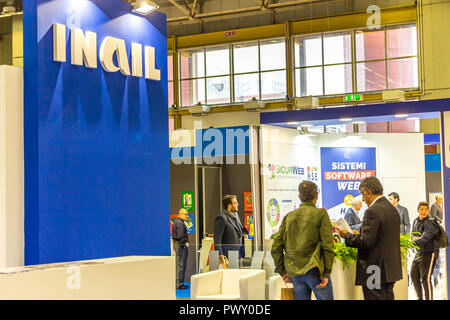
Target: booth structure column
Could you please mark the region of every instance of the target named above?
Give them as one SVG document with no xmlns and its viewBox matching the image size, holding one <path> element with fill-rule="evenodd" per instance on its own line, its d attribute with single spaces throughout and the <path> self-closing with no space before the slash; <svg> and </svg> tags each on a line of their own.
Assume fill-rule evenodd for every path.
<svg viewBox="0 0 450 320">
<path fill-rule="evenodd" d="M 443 185 L 442 187 L 444 199 L 444 227 L 446 224 L 446 222 L 450 220 L 450 111 L 442 111 L 441 114 L 441 143 L 442 165 Z M 450 247 L 447 247 L 446 252 L 445 266 L 445 270 L 447 270 L 447 287 L 445 291 L 447 292 L 447 299 L 449 295 L 448 290 L 450 286 L 449 283 L 449 267 Z"/>
<path fill-rule="evenodd" d="M 0 66 L 0 235 L 0 267 L 9 267 L 22 266 L 24 263 L 24 227 L 24 173 L 23 168 L 24 160 L 23 137 L 23 69 L 10 66 Z"/>
</svg>

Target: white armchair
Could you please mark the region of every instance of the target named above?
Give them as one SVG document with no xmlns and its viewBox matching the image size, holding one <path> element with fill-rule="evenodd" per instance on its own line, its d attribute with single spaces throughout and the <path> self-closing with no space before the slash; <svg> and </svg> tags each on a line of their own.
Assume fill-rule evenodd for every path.
<svg viewBox="0 0 450 320">
<path fill-rule="evenodd" d="M 191 299 L 194 300 L 265 300 L 265 270 L 239 269 L 221 269 L 219 270 L 203 273 L 191 276 Z"/>
<path fill-rule="evenodd" d="M 278 275 L 271 276 L 269 279 L 269 300 L 281 300 L 281 288 L 285 288 L 287 287 L 291 288 L 294 286 L 290 283 L 285 284 L 281 276 L 277 274 Z"/>
</svg>

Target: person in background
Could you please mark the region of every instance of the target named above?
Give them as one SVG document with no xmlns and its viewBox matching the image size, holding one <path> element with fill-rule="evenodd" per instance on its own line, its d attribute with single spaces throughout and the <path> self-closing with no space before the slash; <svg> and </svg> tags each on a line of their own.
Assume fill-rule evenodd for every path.
<svg viewBox="0 0 450 320">
<path fill-rule="evenodd" d="M 399 203 L 399 194 L 395 192 L 392 192 L 388 194 L 389 200 L 394 207 L 396 208 L 399 214 L 401 219 L 400 232 L 402 235 L 406 234 L 410 232 L 410 222 L 409 213 L 406 207 L 401 206 Z"/>
<path fill-rule="evenodd" d="M 185 273 L 188 255 L 188 246 L 189 246 L 187 229 L 185 223 L 188 219 L 188 211 L 185 209 L 180 209 L 178 213 L 178 217 L 174 222 L 172 228 L 172 237 L 174 246 L 174 250 L 176 254 L 176 289 L 186 289 L 189 287 L 184 284 Z"/>
<path fill-rule="evenodd" d="M 429 216 L 429 206 L 427 202 L 419 202 L 418 209 L 419 216 L 414 220 L 412 230 L 413 240 L 420 248 L 413 261 L 411 268 L 411 279 L 419 300 L 423 300 L 423 292 L 425 292 L 425 300 L 433 300 L 433 288 L 431 282 L 432 271 L 433 271 L 439 252 L 439 247 L 438 238 L 440 234 L 440 230 L 437 224 L 438 222 Z"/>
<path fill-rule="evenodd" d="M 227 195 L 222 198 L 223 210 L 215 219 L 214 238 L 214 243 L 215 249 L 219 251 L 219 259 L 223 262 L 223 258 L 225 255 L 229 259 L 228 252 L 231 251 L 238 251 L 240 259 L 244 257 L 244 235 L 249 233 L 248 232 L 245 227 L 243 227 L 240 221 L 238 213 L 238 208 L 239 204 L 235 195 Z"/>
<path fill-rule="evenodd" d="M 442 194 L 440 194 L 435 197 L 435 202 L 431 205 L 430 212 L 430 217 L 436 220 L 440 223 L 442 223 L 443 219 L 443 198 Z M 441 264 L 441 258 L 442 257 L 438 256 L 433 273 L 433 277 L 435 286 L 437 286 L 438 282 Z"/>
<path fill-rule="evenodd" d="M 434 219 L 439 221 L 441 223 L 443 219 L 443 196 L 441 195 L 437 195 L 435 199 L 435 202 L 431 205 L 430 212 L 430 217 L 434 218 Z"/>
<path fill-rule="evenodd" d="M 364 300 L 394 300 L 394 294 L 393 289 L 396 281 L 402 279 L 402 267 L 400 247 L 400 218 L 398 212 L 392 205 L 383 195 L 383 187 L 379 180 L 375 177 L 368 177 L 361 182 L 359 189 L 362 195 L 363 201 L 367 204 L 368 208 L 366 209 L 359 233 L 353 233 L 337 228 L 341 237 L 345 239 L 345 244 L 350 247 L 358 248 L 355 284 L 363 287 Z"/>
<path fill-rule="evenodd" d="M 351 228 L 353 230 L 360 231 L 361 221 L 358 216 L 358 214 L 362 206 L 362 200 L 358 198 L 353 198 L 351 206 L 347 211 L 345 214 L 344 218 L 347 222 Z"/>
<path fill-rule="evenodd" d="M 333 291 L 330 275 L 332 270 L 334 257 L 334 247 L 332 227 L 327 211 L 316 207 L 318 195 L 316 184 L 310 181 L 302 181 L 298 187 L 301 204 L 299 208 L 287 214 L 284 218 L 278 232 L 274 238 L 271 253 L 275 263 L 275 272 L 279 273 L 285 282 L 293 282 L 294 292 L 296 300 L 311 300 L 311 295 L 313 291 L 317 300 L 334 300 Z"/>
</svg>

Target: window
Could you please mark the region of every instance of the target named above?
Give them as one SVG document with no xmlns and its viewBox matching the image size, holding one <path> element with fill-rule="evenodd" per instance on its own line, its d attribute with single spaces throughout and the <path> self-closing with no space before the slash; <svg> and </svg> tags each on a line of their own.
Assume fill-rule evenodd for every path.
<svg viewBox="0 0 450 320">
<path fill-rule="evenodd" d="M 206 102 L 205 81 L 205 57 L 204 50 L 188 50 L 180 52 L 180 97 L 182 106 L 189 106 L 197 104 L 199 102 L 203 104 Z"/>
<path fill-rule="evenodd" d="M 360 30 L 355 31 L 356 73 L 357 91 L 379 91 L 389 89 L 396 89 L 400 88 L 404 89 L 417 88 L 418 84 L 417 38 L 415 25 L 407 25 L 403 26 L 397 26 L 387 27 L 381 30 L 372 31 Z"/>
<path fill-rule="evenodd" d="M 188 50 L 180 52 L 180 88 L 181 104 L 184 106 L 189 106 L 197 104 L 199 102 L 203 104 L 211 104 L 230 103 L 230 69 L 229 46 L 217 47 L 205 49 Z"/>
<path fill-rule="evenodd" d="M 416 25 L 388 26 L 381 30 L 356 30 L 344 32 L 295 37 L 294 42 L 295 80 L 296 96 L 336 95 L 357 92 L 380 91 L 388 89 L 412 89 L 418 87 L 418 70 Z"/>
<path fill-rule="evenodd" d="M 253 98 L 260 100 L 284 99 L 286 95 L 286 72 L 285 49 L 285 41 L 276 39 L 243 44 L 233 44 L 233 61 L 234 101 L 237 102 L 249 101 Z"/>
<path fill-rule="evenodd" d="M 275 99 L 283 99 L 286 95 L 286 75 L 285 44 L 284 40 L 267 40 L 241 44 L 235 44 L 224 46 L 185 50 L 180 52 L 180 97 L 182 106 L 190 106 L 200 102 L 208 105 L 247 101 L 253 98 L 266 100 Z"/>
<path fill-rule="evenodd" d="M 301 96 L 340 94 L 352 92 L 352 59 L 351 32 L 345 32 L 343 33 L 337 33 L 296 38 L 294 39 L 295 71 L 296 95 Z"/>
<path fill-rule="evenodd" d="M 167 60 L 168 66 L 167 68 L 168 72 L 168 107 L 170 108 L 174 103 L 174 96 L 173 77 L 173 55 L 170 51 L 168 54 Z"/>
<path fill-rule="evenodd" d="M 261 83 L 261 94 L 260 99 L 263 100 L 276 99 L 285 98 L 287 93 L 286 84 L 286 57 L 285 44 L 284 40 L 274 40 L 270 41 L 264 41 L 259 43 L 260 47 L 260 61 Z"/>
</svg>

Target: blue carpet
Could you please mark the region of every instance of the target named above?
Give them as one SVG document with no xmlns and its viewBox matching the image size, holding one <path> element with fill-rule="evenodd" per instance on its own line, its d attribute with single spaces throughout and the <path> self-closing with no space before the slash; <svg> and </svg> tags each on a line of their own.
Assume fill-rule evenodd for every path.
<svg viewBox="0 0 450 320">
<path fill-rule="evenodd" d="M 183 289 L 183 290 L 176 289 L 176 298 L 185 299 L 190 299 L 190 283 L 186 282 L 184 284 L 189 287 L 187 289 Z"/>
</svg>

